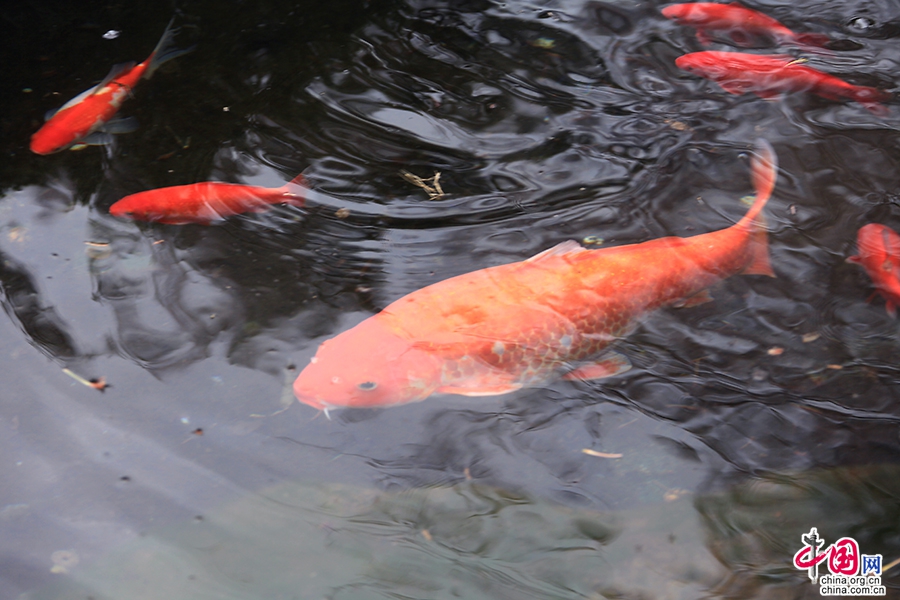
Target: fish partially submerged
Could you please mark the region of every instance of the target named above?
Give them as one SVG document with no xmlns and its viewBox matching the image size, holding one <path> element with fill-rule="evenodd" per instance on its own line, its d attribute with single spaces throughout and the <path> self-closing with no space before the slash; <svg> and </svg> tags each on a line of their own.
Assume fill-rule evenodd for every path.
<svg viewBox="0 0 900 600">
<path fill-rule="evenodd" d="M 684 55 L 676 59 L 676 65 L 681 69 L 714 81 L 729 93 L 738 95 L 751 92 L 763 98 L 773 98 L 788 92 L 809 92 L 830 100 L 850 99 L 860 103 L 871 112 L 880 115 L 887 115 L 887 109 L 881 103 L 890 99 L 890 94 L 877 88 L 853 85 L 843 80 L 805 65 L 793 57 L 785 55 L 756 55 L 737 52 L 703 51 Z"/>
<path fill-rule="evenodd" d="M 879 224 L 872 223 L 864 226 L 859 230 L 857 237 L 858 255 L 848 257 L 846 261 L 861 265 L 871 278 L 877 290 L 873 295 L 879 294 L 886 300 L 886 309 L 889 315 L 896 318 L 896 309 L 900 302 L 900 235 L 889 227 Z"/>
<path fill-rule="evenodd" d="M 109 210 L 110 215 L 138 220 L 158 222 L 168 224 L 208 224 L 237 214 L 267 210 L 273 204 L 283 203 L 301 207 L 305 204 L 305 180 L 301 174 L 283 186 L 272 188 L 217 182 L 209 182 L 153 189 L 126 196 L 112 205 Z"/>
<path fill-rule="evenodd" d="M 803 47 L 822 47 L 831 40 L 827 35 L 812 33 L 796 33 L 774 18 L 736 3 L 725 4 L 702 2 L 675 4 L 664 7 L 661 12 L 666 17 L 680 24 L 694 27 L 699 41 L 704 44 L 712 43 L 711 33 L 725 35 L 736 44 L 742 46 L 756 46 L 769 41 L 794 44 Z"/>
<path fill-rule="evenodd" d="M 523 261 L 492 267 L 457 276 L 410 293 L 358 325 L 321 344 L 318 351 L 294 382 L 294 392 L 299 401 L 323 410 L 340 407 L 381 407 L 422 400 L 436 392 L 477 396 L 502 394 L 555 379 L 596 379 L 625 371 L 631 366 L 623 356 L 607 352 L 607 347 L 630 330 L 641 315 L 665 305 L 700 303 L 709 299 L 707 288 L 715 282 L 738 273 L 772 275 L 762 210 L 776 184 L 776 155 L 764 140 L 751 162 L 756 200 L 741 221 L 725 229 L 688 238 L 667 237 L 636 244 L 589 251 L 570 240 Z"/>
<path fill-rule="evenodd" d="M 83 145 L 108 143 L 111 134 L 134 131 L 136 125 L 133 119 L 122 119 L 117 121 L 113 119 L 122 104 L 142 78 L 149 78 L 160 65 L 191 50 L 173 48 L 173 39 L 176 31 L 171 20 L 156 47 L 147 59 L 138 65 L 133 62 L 116 65 L 100 83 L 73 98 L 53 113 L 48 113 L 47 122 L 31 137 L 30 148 L 36 154 L 44 155 Z"/>
</svg>

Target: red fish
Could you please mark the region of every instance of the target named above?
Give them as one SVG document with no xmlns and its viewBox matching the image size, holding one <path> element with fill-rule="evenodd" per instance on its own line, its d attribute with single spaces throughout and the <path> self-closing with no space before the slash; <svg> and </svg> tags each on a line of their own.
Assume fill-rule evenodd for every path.
<svg viewBox="0 0 900 600">
<path fill-rule="evenodd" d="M 209 182 L 154 189 L 126 196 L 112 205 L 109 211 L 113 216 L 172 224 L 205 224 L 241 213 L 263 211 L 273 204 L 284 203 L 303 207 L 305 183 L 302 174 L 297 177 L 282 187 L 270 188 L 218 182 Z"/>
<path fill-rule="evenodd" d="M 710 3 L 686 3 L 667 6 L 661 11 L 664 16 L 681 24 L 696 27 L 698 40 L 705 45 L 711 42 L 710 32 L 721 32 L 727 34 L 734 43 L 743 46 L 753 46 L 758 44 L 758 40 L 772 40 L 783 43 L 791 43 L 807 47 L 820 47 L 831 41 L 827 35 L 810 33 L 800 34 L 796 33 L 773 18 L 751 9 L 744 7 L 737 3 L 726 4 Z"/>
<path fill-rule="evenodd" d="M 114 66 L 106 78 L 97 85 L 73 98 L 55 112 L 31 138 L 30 149 L 37 154 L 44 155 L 83 145 L 108 143 L 110 133 L 126 133 L 134 130 L 135 126 L 132 118 L 114 122 L 113 118 L 126 98 L 130 96 L 133 89 L 142 78 L 149 78 L 161 64 L 190 50 L 170 48 L 176 31 L 170 22 L 155 49 L 145 61 L 136 65 L 132 62 Z"/>
<path fill-rule="evenodd" d="M 772 98 L 786 92 L 810 92 L 830 100 L 850 99 L 858 102 L 875 114 L 886 115 L 888 110 L 879 103 L 890 99 L 890 94 L 876 88 L 853 85 L 838 78 L 804 65 L 799 61 L 787 55 L 757 55 L 734 52 L 704 51 L 684 55 L 676 59 L 676 65 L 681 69 L 714 81 L 726 91 L 733 94 L 752 92 L 763 98 Z"/>
<path fill-rule="evenodd" d="M 871 278 L 877 290 L 873 295 L 880 294 L 886 301 L 887 313 L 896 318 L 896 308 L 900 303 L 900 235 L 889 227 L 879 224 L 867 224 L 860 229 L 857 237 L 858 255 L 849 257 L 848 262 L 859 264 L 864 268 Z"/>
<path fill-rule="evenodd" d="M 323 410 L 341 407 L 381 407 L 422 400 L 435 392 L 476 396 L 501 394 L 561 377 L 568 379 L 597 379 L 629 369 L 628 360 L 605 349 L 618 338 L 626 334 L 640 315 L 666 305 L 693 305 L 709 300 L 707 288 L 717 281 L 738 273 L 772 275 L 762 211 L 776 182 L 776 158 L 769 144 L 762 142 L 752 168 L 757 197 L 751 208 L 737 224 L 725 229 L 688 238 L 668 237 L 625 246 L 590 251 L 569 240 L 524 261 L 488 268 L 457 276 L 412 292 L 356 326 L 323 343 L 297 378 L 292 389 L 299 401 Z"/>
</svg>

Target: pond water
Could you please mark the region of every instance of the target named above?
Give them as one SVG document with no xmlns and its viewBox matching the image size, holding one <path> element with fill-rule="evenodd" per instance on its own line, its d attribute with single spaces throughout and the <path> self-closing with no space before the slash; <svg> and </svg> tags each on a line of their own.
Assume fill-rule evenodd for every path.
<svg viewBox="0 0 900 600">
<path fill-rule="evenodd" d="M 138 85 L 120 112 L 140 125 L 110 144 L 38 157 L 27 145 L 48 112 L 98 82 L 113 64 L 146 58 L 173 15 L 169 6 L 51 1 L 3 9 L 0 244 L 0 598 L 797 598 L 818 596 L 818 588 L 790 561 L 813 526 L 829 544 L 846 535 L 887 565 L 900 557 L 900 330 L 863 269 L 850 263 L 859 227 L 874 221 L 900 230 L 900 104 L 888 100 L 886 116 L 856 104 L 798 92 L 771 99 L 735 94 L 674 66 L 677 56 L 706 49 L 790 54 L 853 83 L 895 91 L 900 70 L 900 6 L 888 0 L 759 0 L 751 5 L 798 31 L 829 34 L 829 48 L 702 46 L 692 29 L 662 17 L 663 2 L 348 0 L 319 4 L 271 0 L 230 4 L 185 0 L 175 16 L 178 46 L 195 48 Z M 556 381 L 490 398 L 446 395 L 388 409 L 345 409 L 325 414 L 295 400 L 290 385 L 321 344 L 412 291 L 456 275 L 523 259 L 570 239 L 598 248 L 722 230 L 748 210 L 741 198 L 752 193 L 748 155 L 758 137 L 772 143 L 781 164 L 776 190 L 766 209 L 773 278 L 738 274 L 711 287 L 712 303 L 650 313 L 614 347 L 634 364 L 629 372 L 597 381 Z M 127 194 L 208 180 L 277 187 L 302 172 L 310 188 L 305 208 L 282 205 L 204 226 L 140 223 L 109 216 L 109 206 Z M 411 183 L 404 171 L 426 180 L 440 173 L 441 197 Z M 900 585 L 896 567 L 881 578 L 890 596 Z M 101 393 L 71 375 L 109 383 Z"/>
</svg>

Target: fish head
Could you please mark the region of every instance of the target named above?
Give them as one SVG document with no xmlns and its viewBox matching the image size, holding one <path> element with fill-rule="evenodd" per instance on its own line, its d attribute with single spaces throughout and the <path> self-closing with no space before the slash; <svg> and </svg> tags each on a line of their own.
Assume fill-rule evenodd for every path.
<svg viewBox="0 0 900 600">
<path fill-rule="evenodd" d="M 727 77 L 729 73 L 729 67 L 716 52 L 705 51 L 691 53 L 678 57 L 675 61 L 676 66 L 685 71 L 707 78 L 715 80 L 721 78 Z"/>
<path fill-rule="evenodd" d="M 143 216 L 142 212 L 136 202 L 132 201 L 131 197 L 126 197 L 114 203 L 109 209 L 109 214 L 116 217 L 129 218 L 139 218 Z"/>
<path fill-rule="evenodd" d="M 391 329 L 375 316 L 321 344 L 311 362 L 301 371 L 292 388 L 299 401 L 319 409 L 350 407 L 382 407 L 423 400 L 440 386 L 442 363 L 438 357 Z"/>
<path fill-rule="evenodd" d="M 154 201 L 151 189 L 151 193 L 145 192 L 141 192 L 124 197 L 110 206 L 109 211 L 110 215 L 121 218 L 143 221 L 157 221 L 162 220 L 167 216 L 164 209 L 161 209 L 158 202 Z"/>
<path fill-rule="evenodd" d="M 691 3 L 686 3 L 682 4 L 675 4 L 664 7 L 661 11 L 662 15 L 667 18 L 675 21 L 681 24 L 688 24 L 692 22 L 691 16 L 695 9 L 694 5 Z"/>
<path fill-rule="evenodd" d="M 70 146 L 73 140 L 71 134 L 63 128 L 54 127 L 49 122 L 32 135 L 30 142 L 30 150 L 36 154 L 42 155 L 46 155 L 58 152 Z"/>
</svg>

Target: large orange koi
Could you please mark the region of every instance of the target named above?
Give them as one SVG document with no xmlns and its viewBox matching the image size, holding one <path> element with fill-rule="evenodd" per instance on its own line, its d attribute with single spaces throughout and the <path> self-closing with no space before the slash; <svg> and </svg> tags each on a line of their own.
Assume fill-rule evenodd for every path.
<svg viewBox="0 0 900 600">
<path fill-rule="evenodd" d="M 708 300 L 707 287 L 736 273 L 773 275 L 769 264 L 767 240 L 762 210 L 776 184 L 776 157 L 768 143 L 762 142 L 751 166 L 757 198 L 742 220 L 729 228 L 688 238 L 667 237 L 636 244 L 589 251 L 570 240 L 526 260 L 463 274 L 410 293 L 358 325 L 321 344 L 318 351 L 294 382 L 294 394 L 302 402 L 323 410 L 340 407 L 381 407 L 421 400 L 436 392 L 476 396 L 501 394 L 561 377 L 568 379 L 595 379 L 627 370 L 630 365 L 625 357 L 604 353 L 609 345 L 628 332 L 638 317 L 657 308 L 678 303 L 693 304 Z"/>
<path fill-rule="evenodd" d="M 188 51 L 171 47 L 173 37 L 177 31 L 170 22 L 155 49 L 145 61 L 139 64 L 132 62 L 116 65 L 100 83 L 73 98 L 52 114 L 40 129 L 31 136 L 30 149 L 37 154 L 44 155 L 83 145 L 108 143 L 110 133 L 126 133 L 134 130 L 135 126 L 133 119 L 123 119 L 117 122 L 112 120 L 122 104 L 142 78 L 149 78 L 161 64 Z"/>
<path fill-rule="evenodd" d="M 264 211 L 272 204 L 283 203 L 302 207 L 304 203 L 305 181 L 301 174 L 283 186 L 271 188 L 219 182 L 209 182 L 153 189 L 129 195 L 114 203 L 109 209 L 110 215 L 137 220 L 159 222 L 167 224 L 208 224 L 240 213 Z"/>
</svg>

